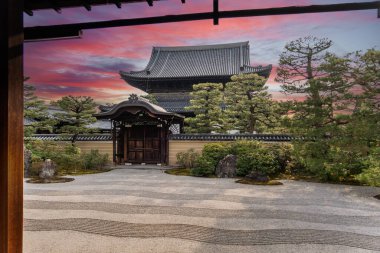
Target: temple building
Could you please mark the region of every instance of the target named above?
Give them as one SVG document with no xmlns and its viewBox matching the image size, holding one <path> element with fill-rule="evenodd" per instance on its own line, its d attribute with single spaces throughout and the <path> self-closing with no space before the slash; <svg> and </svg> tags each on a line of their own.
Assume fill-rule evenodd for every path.
<svg viewBox="0 0 380 253">
<path fill-rule="evenodd" d="M 189 94 L 192 90 L 192 85 L 205 82 L 222 83 L 224 84 L 230 81 L 231 76 L 244 73 L 256 73 L 265 77 L 269 77 L 272 67 L 271 65 L 265 66 L 250 66 L 250 52 L 249 41 L 226 44 L 195 46 L 167 47 L 153 47 L 150 59 L 144 70 L 126 72 L 120 71 L 121 78 L 125 80 L 128 84 L 155 96 L 159 105 L 167 111 L 181 114 L 185 116 L 191 116 L 194 114 L 184 108 L 190 105 L 190 99 Z"/>
<path fill-rule="evenodd" d="M 111 120 L 112 127 L 113 157 L 113 161 L 118 164 L 123 163 L 146 163 L 167 164 L 169 159 L 168 146 L 168 138 L 171 133 L 170 127 L 174 126 L 178 126 L 182 129 L 184 116 L 172 112 L 168 112 L 161 107 L 151 103 L 146 99 L 139 97 L 135 94 L 132 94 L 129 99 L 114 106 L 109 110 L 93 115 L 99 120 Z"/>
<path fill-rule="evenodd" d="M 94 115 L 98 120 L 110 120 L 112 127 L 113 159 L 115 163 L 150 163 L 169 164 L 169 140 L 173 134 L 182 133 L 184 118 L 194 116 L 194 113 L 185 108 L 190 105 L 190 93 L 194 84 L 206 82 L 223 83 L 229 82 L 232 75 L 247 73 L 256 73 L 265 77 L 269 76 L 272 66 L 250 66 L 249 42 L 239 42 L 228 44 L 178 47 L 154 47 L 148 64 L 143 71 L 120 72 L 121 77 L 129 84 L 154 96 L 158 104 L 154 104 L 147 100 L 132 93 L 129 99 L 111 107 L 104 106 L 100 108 L 101 112 Z"/>
</svg>

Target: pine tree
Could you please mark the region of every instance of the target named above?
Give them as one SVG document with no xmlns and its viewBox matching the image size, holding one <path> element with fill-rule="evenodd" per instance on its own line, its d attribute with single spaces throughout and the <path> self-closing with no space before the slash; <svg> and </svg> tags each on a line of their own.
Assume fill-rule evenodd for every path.
<svg viewBox="0 0 380 253">
<path fill-rule="evenodd" d="M 321 65 L 324 61 L 327 49 L 331 48 L 332 41 L 309 36 L 292 41 L 286 44 L 284 52 L 280 55 L 279 66 L 277 73 L 276 81 L 281 82 L 281 86 L 285 93 L 290 94 L 303 94 L 307 97 L 304 101 L 298 102 L 294 101 L 293 106 L 294 113 L 293 127 L 293 131 L 300 133 L 307 129 L 316 130 L 313 134 L 317 134 L 318 130 L 326 124 L 326 118 L 332 113 L 324 107 L 323 95 L 328 91 L 326 86 L 318 79 L 326 74 L 321 68 Z"/>
<path fill-rule="evenodd" d="M 51 132 L 56 121 L 50 117 L 49 117 L 45 103 L 36 96 L 35 93 L 36 88 L 30 84 L 24 83 L 24 117 L 28 124 L 24 126 L 24 136 L 30 136 L 38 131 L 42 131 L 46 130 Z M 27 77 L 23 79 L 25 83 L 29 78 Z"/>
<path fill-rule="evenodd" d="M 306 98 L 302 101 L 293 101 L 291 109 L 293 113 L 288 119 L 288 125 L 293 133 L 304 136 L 306 140 L 294 141 L 296 153 L 306 167 L 306 171 L 325 180 L 342 181 L 349 179 L 354 175 L 360 173 L 365 166 L 364 162 L 372 147 L 379 145 L 379 116 L 378 112 L 379 98 L 379 70 L 380 54 L 374 50 L 370 50 L 365 53 L 350 54 L 344 57 L 339 57 L 326 51 L 332 44 L 330 40 L 308 37 L 303 39 L 299 39 L 286 45 L 285 50 L 281 55 L 277 81 L 282 82 L 282 87 L 287 94 L 302 93 Z"/>
<path fill-rule="evenodd" d="M 191 101 L 191 106 L 187 107 L 188 110 L 194 111 L 196 117 L 190 118 L 186 118 L 185 122 L 188 126 L 184 127 L 186 132 L 196 133 L 200 133 L 223 132 L 223 116 L 221 107 L 223 100 L 223 84 L 219 83 L 202 83 L 193 85 L 193 92 L 190 93 Z"/>
<path fill-rule="evenodd" d="M 277 124 L 279 116 L 278 111 L 275 110 L 275 103 L 272 101 L 271 96 L 267 91 L 267 87 L 265 85 L 267 79 L 256 74 L 241 74 L 230 77 L 232 81 L 227 83 L 225 89 L 225 101 L 226 109 L 225 111 L 226 127 L 230 130 L 234 129 L 243 132 L 253 133 L 254 132 L 262 132 L 270 128 L 274 128 Z"/>
<path fill-rule="evenodd" d="M 72 138 L 72 143 L 75 143 L 79 134 L 88 133 L 94 130 L 88 127 L 88 125 L 95 122 L 96 118 L 92 116 L 95 112 L 96 105 L 92 98 L 88 96 L 72 96 L 71 95 L 63 97 L 58 101 L 51 103 L 60 107 L 64 112 L 62 113 L 57 113 L 54 115 L 58 121 L 62 122 L 63 126 L 57 131 L 73 135 Z"/>
</svg>

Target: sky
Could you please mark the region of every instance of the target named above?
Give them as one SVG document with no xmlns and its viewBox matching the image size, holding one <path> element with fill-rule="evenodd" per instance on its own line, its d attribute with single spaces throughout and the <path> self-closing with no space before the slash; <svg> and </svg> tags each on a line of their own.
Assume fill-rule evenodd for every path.
<svg viewBox="0 0 380 253">
<path fill-rule="evenodd" d="M 380 47 L 380 20 L 375 9 L 369 11 L 360 11 L 276 16 L 221 19 L 218 26 L 214 26 L 211 20 L 198 21 L 89 30 L 84 30 L 81 39 L 60 40 L 26 43 L 24 47 L 24 75 L 30 78 L 28 82 L 36 87 L 36 95 L 47 101 L 56 100 L 65 95 L 84 95 L 93 97 L 98 103 L 117 103 L 123 101 L 132 93 L 143 94 L 140 90 L 133 88 L 120 78 L 119 71 L 142 70 L 148 62 L 153 46 L 185 46 L 250 41 L 251 66 L 270 64 L 274 67 L 267 83 L 268 89 L 275 100 L 297 99 L 297 97 L 283 94 L 279 84 L 274 81 L 280 53 L 287 42 L 310 35 L 322 38 L 326 37 L 332 40 L 334 44 L 329 51 L 342 55 L 354 51 Z M 165 0 L 155 3 L 153 7 L 149 7 L 146 2 L 141 3 L 125 4 L 119 10 L 115 5 L 103 6 L 94 6 L 90 13 L 84 8 L 63 9 L 61 15 L 52 10 L 34 11 L 34 16 L 24 15 L 24 27 L 105 20 L 134 18 L 198 12 L 208 12 L 212 10 L 212 0 L 187 0 L 185 5 L 179 0 Z M 233 0 L 219 0 L 220 10 L 229 10 L 263 8 L 298 5 L 325 4 L 352 2 L 366 2 L 358 0 L 276 0 L 257 1 Z"/>
</svg>

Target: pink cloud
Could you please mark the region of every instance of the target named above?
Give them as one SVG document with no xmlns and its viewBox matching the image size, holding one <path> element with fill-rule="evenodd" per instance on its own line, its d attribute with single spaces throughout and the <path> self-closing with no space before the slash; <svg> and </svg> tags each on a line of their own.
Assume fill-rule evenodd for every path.
<svg viewBox="0 0 380 253">
<path fill-rule="evenodd" d="M 265 64 L 277 65 L 279 53 L 285 42 L 304 35 L 315 34 L 324 36 L 337 35 L 335 30 L 330 34 L 328 29 L 338 26 L 350 29 L 353 24 L 358 24 L 365 29 L 367 25 L 379 21 L 374 17 L 370 16 L 365 12 L 339 13 L 264 17 L 225 19 L 220 20 L 220 25 L 214 27 L 211 20 L 188 22 L 127 27 L 93 30 L 85 30 L 82 39 L 29 43 L 25 45 L 25 76 L 31 76 L 31 82 L 37 85 L 37 94 L 47 99 L 55 99 L 70 92 L 75 95 L 90 95 L 99 100 L 109 101 L 121 98 L 130 92 L 137 90 L 129 86 L 119 77 L 118 70 L 141 70 L 147 63 L 153 46 L 171 46 L 224 43 L 247 40 L 251 41 L 252 65 Z M 88 12 L 83 9 L 64 9 L 62 16 L 51 11 L 36 12 L 34 17 L 26 17 L 26 26 L 40 25 L 120 18 L 132 18 L 140 16 L 147 16 L 210 11 L 212 7 L 212 1 L 191 0 L 184 5 L 167 1 L 157 2 L 153 8 L 147 7 L 146 3 L 126 5 L 120 10 L 111 5 L 105 8 L 94 7 L 92 12 Z M 288 0 L 248 1 L 237 0 L 233 1 L 224 0 L 220 2 L 220 10 L 252 8 L 261 8 L 290 5 Z M 275 67 L 268 81 L 268 85 L 276 98 L 283 99 L 285 96 L 278 92 L 279 84 L 274 81 L 276 71 Z M 305 5 L 319 2 L 308 0 L 292 1 L 291 5 Z M 343 38 L 339 43 L 345 45 L 350 42 Z M 361 45 L 362 39 L 356 44 Z M 357 39 L 353 33 L 353 39 Z"/>
</svg>

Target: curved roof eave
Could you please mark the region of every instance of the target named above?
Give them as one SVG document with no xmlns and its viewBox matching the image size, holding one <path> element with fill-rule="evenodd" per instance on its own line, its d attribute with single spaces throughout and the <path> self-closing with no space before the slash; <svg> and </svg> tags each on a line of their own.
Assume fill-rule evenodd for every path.
<svg viewBox="0 0 380 253">
<path fill-rule="evenodd" d="M 205 75 L 187 76 L 183 76 L 163 77 L 159 77 L 147 75 L 148 74 L 138 75 L 143 72 L 145 71 L 132 72 L 128 73 L 129 72 L 120 71 L 121 78 L 128 82 L 129 81 L 143 81 L 150 80 L 148 81 L 163 80 L 186 80 L 194 78 L 201 78 L 205 79 L 212 78 L 223 78 L 231 76 L 229 75 Z M 270 74 L 272 69 L 272 65 L 263 66 L 256 66 L 258 67 L 244 65 L 244 69 L 242 73 L 247 74 L 252 73 L 256 73 L 263 76 L 268 77 Z M 234 75 L 240 74 L 242 74 L 241 73 L 237 73 Z"/>
<path fill-rule="evenodd" d="M 123 101 L 115 106 L 110 110 L 105 112 L 94 114 L 92 115 L 95 117 L 99 119 L 103 118 L 110 118 L 122 109 L 130 107 L 141 107 L 147 110 L 151 113 L 156 115 L 169 116 L 174 116 L 174 117 L 183 119 L 185 117 L 183 116 L 172 112 L 168 112 L 164 109 L 156 105 L 153 105 L 147 102 L 141 101 L 133 101 L 135 102 L 127 101 Z"/>
</svg>

